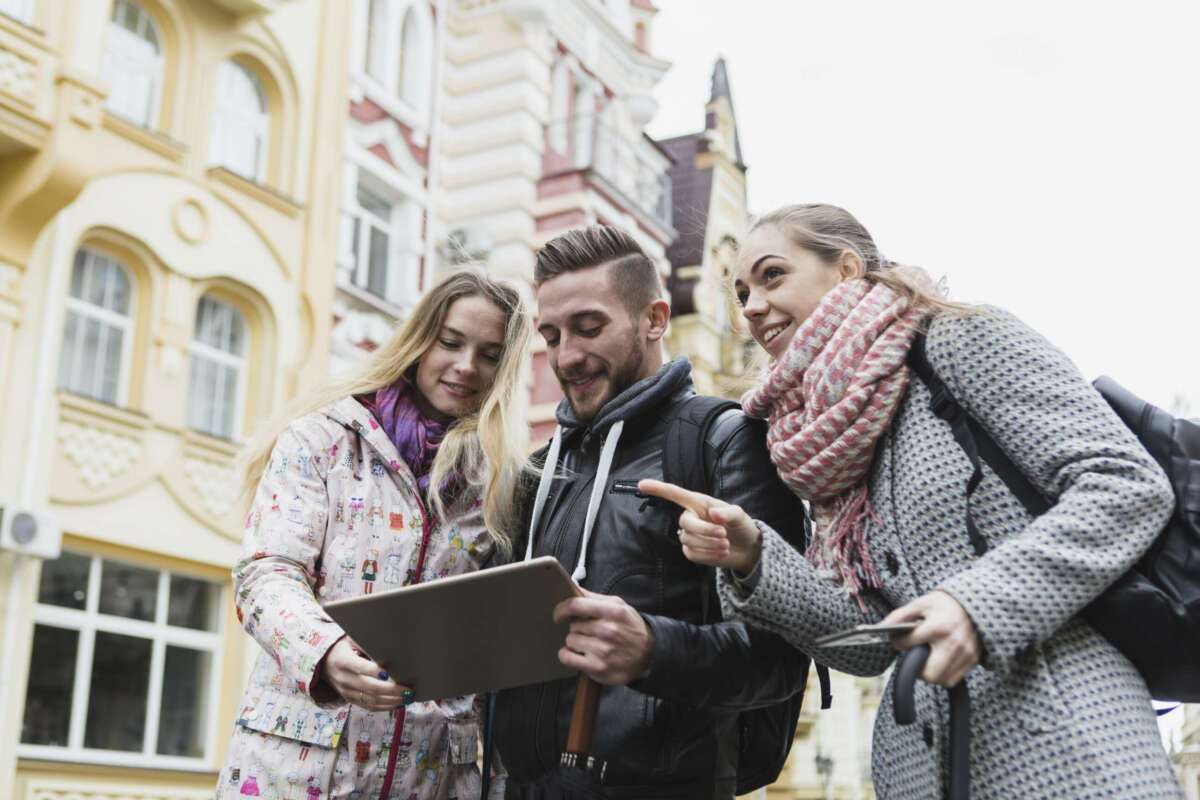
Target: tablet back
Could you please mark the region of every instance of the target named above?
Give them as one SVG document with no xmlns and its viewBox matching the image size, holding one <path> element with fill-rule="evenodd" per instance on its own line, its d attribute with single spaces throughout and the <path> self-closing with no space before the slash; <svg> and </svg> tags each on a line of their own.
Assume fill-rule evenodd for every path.
<svg viewBox="0 0 1200 800">
<path fill-rule="evenodd" d="M 552 610 L 557 603 L 580 592 L 555 558 L 547 556 L 527 561 L 329 603 L 323 608 L 398 683 L 412 687 L 415 700 L 433 700 L 563 678 L 577 674 L 559 663 L 556 653 L 565 641 L 568 626 L 553 623 Z"/>
</svg>

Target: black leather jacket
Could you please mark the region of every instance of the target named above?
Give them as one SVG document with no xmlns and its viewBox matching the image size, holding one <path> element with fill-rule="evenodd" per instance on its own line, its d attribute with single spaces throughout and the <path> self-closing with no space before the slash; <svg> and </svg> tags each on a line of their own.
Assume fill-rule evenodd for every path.
<svg viewBox="0 0 1200 800">
<path fill-rule="evenodd" d="M 660 478 L 669 407 L 695 393 L 689 378 L 664 402 L 625 421 L 589 546 L 585 587 L 596 592 L 620 596 L 642 614 L 655 638 L 652 674 L 627 686 L 601 687 L 592 754 L 609 762 L 600 796 L 638 798 L 733 798 L 736 775 L 738 710 L 770 704 L 802 690 L 809 660 L 777 636 L 736 622 L 721 622 L 712 569 L 694 565 L 683 557 L 676 534 L 679 506 L 636 493 L 638 478 Z M 503 691 L 498 697 L 494 721 L 495 742 L 509 775 L 509 798 L 540 798 L 578 796 L 544 786 L 557 771 L 568 729 L 576 685 L 575 678 Z M 794 545 L 803 547 L 807 524 L 802 505 L 779 480 L 765 448 L 765 425 L 734 410 L 724 413 L 712 427 L 704 449 L 714 495 L 743 507 L 753 517 L 790 534 Z M 574 428 L 564 435 L 558 473 L 535 531 L 533 556 L 555 555 L 569 572 L 576 564 L 586 510 L 604 437 L 588 429 Z M 525 554 L 525 538 L 513 543 L 518 559 Z M 526 531 L 534 489 L 527 490 Z M 540 466 L 546 449 L 534 456 Z"/>
</svg>

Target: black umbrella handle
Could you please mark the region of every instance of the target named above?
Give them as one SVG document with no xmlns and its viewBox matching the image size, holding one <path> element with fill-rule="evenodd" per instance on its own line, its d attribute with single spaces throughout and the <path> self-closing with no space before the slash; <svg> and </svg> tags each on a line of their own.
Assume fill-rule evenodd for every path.
<svg viewBox="0 0 1200 800">
<path fill-rule="evenodd" d="M 969 800 L 969 695 L 965 678 L 949 690 L 950 710 L 950 788 L 949 797 L 953 800 Z M 900 654 L 895 671 L 893 690 L 893 707 L 895 719 L 898 725 L 907 725 L 915 722 L 915 683 L 930 654 L 930 645 L 921 644 Z"/>
<path fill-rule="evenodd" d="M 930 655 L 930 645 L 923 643 L 901 653 L 897 662 L 893 687 L 893 704 L 895 721 L 899 725 L 907 725 L 915 722 L 915 682 Z"/>
</svg>

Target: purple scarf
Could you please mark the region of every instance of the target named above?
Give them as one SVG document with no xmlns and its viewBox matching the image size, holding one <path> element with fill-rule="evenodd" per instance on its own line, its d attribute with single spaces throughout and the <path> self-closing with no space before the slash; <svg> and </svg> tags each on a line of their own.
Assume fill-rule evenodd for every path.
<svg viewBox="0 0 1200 800">
<path fill-rule="evenodd" d="M 372 395 L 366 395 L 359 398 L 374 415 L 416 478 L 422 496 L 428 492 L 430 484 L 430 473 L 439 446 L 445 434 L 445 426 L 421 414 L 412 399 L 409 384 L 403 378 L 392 385 L 378 390 Z M 444 494 L 448 487 L 444 485 L 441 489 Z"/>
</svg>

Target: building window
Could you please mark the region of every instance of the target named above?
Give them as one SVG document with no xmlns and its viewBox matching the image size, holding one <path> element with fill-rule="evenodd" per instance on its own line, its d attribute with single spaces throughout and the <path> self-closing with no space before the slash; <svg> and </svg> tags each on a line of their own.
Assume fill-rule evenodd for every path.
<svg viewBox="0 0 1200 800">
<path fill-rule="evenodd" d="M 188 425 L 194 430 L 228 440 L 234 437 L 240 413 L 246 362 L 246 325 L 240 312 L 231 304 L 206 296 L 198 304 L 193 342 L 191 346 L 191 363 L 188 405 Z"/>
<path fill-rule="evenodd" d="M 225 61 L 220 64 L 217 75 L 216 114 L 213 128 L 211 162 L 254 181 L 263 182 L 265 177 L 267 144 L 270 130 L 270 117 L 265 92 L 260 80 L 250 69 L 233 61 Z"/>
<path fill-rule="evenodd" d="M 355 186 L 354 201 L 349 208 L 349 229 L 342 229 L 350 241 L 343 244 L 343 253 L 348 251 L 349 283 L 395 305 L 407 305 L 414 301 L 418 290 L 422 241 L 421 232 L 422 211 L 411 199 L 390 200 L 359 182 Z"/>
<path fill-rule="evenodd" d="M 386 44 L 388 37 L 389 22 L 388 18 L 389 8 L 389 0 L 369 0 L 368 5 L 364 63 L 363 68 L 365 73 L 382 84 L 386 83 L 388 67 L 388 48 Z"/>
<path fill-rule="evenodd" d="M 398 79 L 398 88 L 401 99 L 418 112 L 423 111 L 425 104 L 425 85 L 428 80 L 429 72 L 428 64 L 424 63 L 426 57 L 414 9 L 410 8 L 405 14 L 401 34 L 400 72 Z"/>
<path fill-rule="evenodd" d="M 0 0 L 0 13 L 27 25 L 32 23 L 33 0 Z"/>
<path fill-rule="evenodd" d="M 353 283 L 382 298 L 387 298 L 387 282 L 393 207 L 390 203 L 360 185 L 357 190 L 356 197 L 358 212 L 355 217 L 352 247 L 354 264 Z"/>
<path fill-rule="evenodd" d="M 43 564 L 34 619 L 33 646 L 20 740 L 22 757 L 166 767 L 207 760 L 212 749 L 217 697 L 216 684 L 220 647 L 221 583 L 88 554 L 64 551 L 59 558 Z"/>
<path fill-rule="evenodd" d="M 150 128 L 156 121 L 162 75 L 161 36 L 153 19 L 147 11 L 131 0 L 116 0 L 108 28 L 103 70 L 103 75 L 111 90 L 104 103 L 107 109 L 143 127 Z"/>
<path fill-rule="evenodd" d="M 133 288 L 128 269 L 117 260 L 83 247 L 75 255 L 69 296 L 66 301 L 66 318 L 59 369 L 58 387 L 110 404 L 122 403 L 133 323 L 131 315 Z"/>
</svg>

